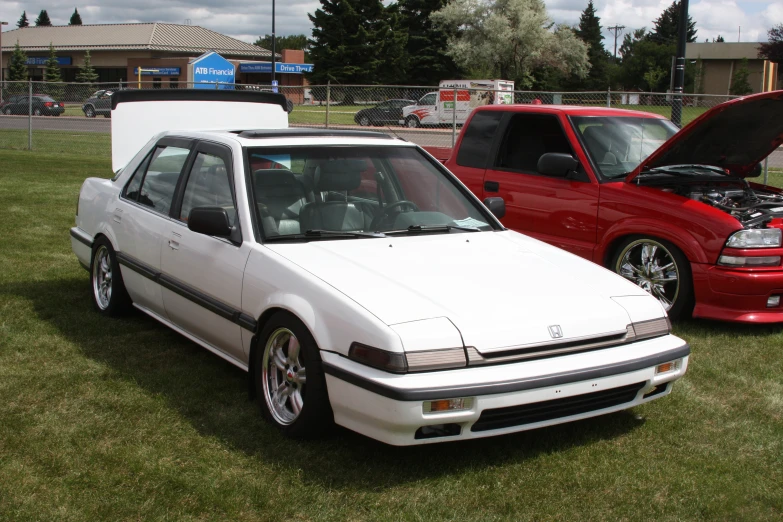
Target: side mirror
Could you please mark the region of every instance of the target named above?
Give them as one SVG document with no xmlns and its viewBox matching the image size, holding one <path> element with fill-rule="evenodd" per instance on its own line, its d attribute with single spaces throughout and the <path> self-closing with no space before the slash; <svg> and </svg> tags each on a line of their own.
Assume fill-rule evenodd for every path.
<svg viewBox="0 0 783 522">
<path fill-rule="evenodd" d="M 505 215 L 506 210 L 505 205 L 503 198 L 499 197 L 488 197 L 483 201 L 484 205 L 488 208 L 493 215 L 499 219 L 502 219 Z"/>
<path fill-rule="evenodd" d="M 746 176 L 746 177 L 755 178 L 761 176 L 761 175 L 763 171 L 763 167 L 762 163 L 758 163 Z"/>
<path fill-rule="evenodd" d="M 221 207 L 199 207 L 191 209 L 188 220 L 188 228 L 194 232 L 212 236 L 228 238 L 232 238 L 232 230 L 227 212 Z"/>
<path fill-rule="evenodd" d="M 572 155 L 565 153 L 545 153 L 538 159 L 537 170 L 540 174 L 556 177 L 565 177 L 576 170 L 580 164 Z"/>
</svg>

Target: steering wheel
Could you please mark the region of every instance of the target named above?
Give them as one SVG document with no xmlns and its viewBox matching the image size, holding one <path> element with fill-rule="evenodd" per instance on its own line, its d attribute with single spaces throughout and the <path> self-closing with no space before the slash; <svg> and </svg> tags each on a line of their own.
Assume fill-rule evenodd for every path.
<svg viewBox="0 0 783 522">
<path fill-rule="evenodd" d="M 370 227 L 373 231 L 378 228 L 380 224 L 384 223 L 390 216 L 391 210 L 401 209 L 397 211 L 398 214 L 402 212 L 402 207 L 408 207 L 413 211 L 418 211 L 419 209 L 415 203 L 409 200 L 399 200 L 384 207 L 380 214 L 373 219 Z"/>
</svg>

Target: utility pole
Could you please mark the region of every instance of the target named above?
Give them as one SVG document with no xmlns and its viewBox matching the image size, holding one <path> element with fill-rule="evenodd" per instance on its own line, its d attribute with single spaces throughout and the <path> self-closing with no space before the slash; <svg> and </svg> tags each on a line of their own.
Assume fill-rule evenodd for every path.
<svg viewBox="0 0 783 522">
<path fill-rule="evenodd" d="M 608 30 L 613 32 L 614 34 L 614 57 L 616 61 L 617 47 L 617 42 L 618 36 L 621 31 L 625 29 L 625 26 L 618 25 L 614 25 L 616 26 L 608 27 Z"/>
<path fill-rule="evenodd" d="M 273 92 L 277 92 L 276 83 L 275 73 L 276 65 L 276 60 L 275 56 L 276 52 L 276 46 L 275 23 L 275 0 L 272 0 L 272 41 L 271 50 L 272 54 L 271 67 L 271 83 Z"/>
<path fill-rule="evenodd" d="M 679 127 L 681 126 L 682 104 L 682 96 L 684 88 L 685 66 L 685 57 L 687 38 L 688 24 L 689 20 L 688 15 L 688 0 L 681 0 L 681 6 L 679 18 L 677 55 L 676 59 L 674 88 L 672 104 L 671 121 Z"/>
<path fill-rule="evenodd" d="M 4 101 L 3 94 L 4 82 L 3 71 L 2 48 L 1 40 L 2 32 L 2 25 L 8 25 L 8 22 L 4 21 L 0 21 L 0 102 Z"/>
</svg>

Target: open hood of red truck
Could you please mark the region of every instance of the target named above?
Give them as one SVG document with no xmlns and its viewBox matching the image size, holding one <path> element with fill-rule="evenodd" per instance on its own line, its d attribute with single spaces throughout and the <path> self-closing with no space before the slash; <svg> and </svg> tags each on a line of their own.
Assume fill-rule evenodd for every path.
<svg viewBox="0 0 783 522">
<path fill-rule="evenodd" d="M 626 181 L 633 181 L 641 172 L 653 168 L 677 165 L 709 165 L 726 169 L 734 175 L 747 176 L 765 158 L 783 143 L 783 91 L 774 91 L 731 100 L 710 109 L 681 130 L 655 151 L 626 177 Z"/>
</svg>

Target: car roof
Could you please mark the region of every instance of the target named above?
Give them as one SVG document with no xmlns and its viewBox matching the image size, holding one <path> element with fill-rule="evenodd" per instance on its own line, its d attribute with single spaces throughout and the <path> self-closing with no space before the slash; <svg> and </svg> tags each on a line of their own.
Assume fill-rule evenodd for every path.
<svg viewBox="0 0 783 522">
<path fill-rule="evenodd" d="M 329 145 L 356 145 L 397 146 L 416 147 L 413 143 L 393 137 L 381 132 L 345 130 L 295 128 L 284 129 L 253 129 L 228 131 L 222 130 L 209 130 L 167 131 L 165 135 L 203 139 L 214 139 L 225 142 L 231 141 L 237 142 L 244 147 L 268 146 Z"/>
</svg>

